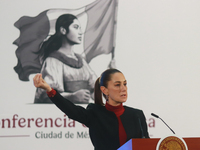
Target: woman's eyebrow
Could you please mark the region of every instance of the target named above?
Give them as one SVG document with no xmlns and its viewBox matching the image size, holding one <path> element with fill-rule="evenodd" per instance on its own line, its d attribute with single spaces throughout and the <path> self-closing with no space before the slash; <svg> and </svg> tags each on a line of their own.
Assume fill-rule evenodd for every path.
<svg viewBox="0 0 200 150">
<path fill-rule="evenodd" d="M 122 81 L 116 81 L 113 83 L 122 83 L 120 82 Z M 125 80 L 123 81 L 122 82 L 128 82 Z"/>
<path fill-rule="evenodd" d="M 75 24 L 73 25 L 79 27 L 79 25 L 77 24 Z"/>
</svg>

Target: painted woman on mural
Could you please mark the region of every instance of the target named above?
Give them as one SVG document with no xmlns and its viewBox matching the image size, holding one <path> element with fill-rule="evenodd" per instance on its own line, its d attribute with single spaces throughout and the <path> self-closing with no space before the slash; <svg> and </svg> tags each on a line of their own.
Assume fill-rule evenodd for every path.
<svg viewBox="0 0 200 150">
<path fill-rule="evenodd" d="M 43 63 L 41 73 L 46 82 L 53 88 L 59 91 L 61 95 L 68 99 L 74 103 L 85 104 L 89 103 L 89 101 L 93 96 L 95 80 L 97 78 L 95 74 L 91 69 L 87 62 L 78 54 L 73 51 L 73 47 L 77 44 L 80 44 L 82 40 L 82 35 L 81 26 L 76 16 L 69 14 L 64 14 L 59 17 L 56 22 L 55 30 L 56 30 L 55 34 L 51 36 L 42 45 L 40 51 L 40 56 Z M 52 103 L 48 97 L 45 90 L 41 89 L 37 89 L 35 97 L 34 103 Z"/>
</svg>

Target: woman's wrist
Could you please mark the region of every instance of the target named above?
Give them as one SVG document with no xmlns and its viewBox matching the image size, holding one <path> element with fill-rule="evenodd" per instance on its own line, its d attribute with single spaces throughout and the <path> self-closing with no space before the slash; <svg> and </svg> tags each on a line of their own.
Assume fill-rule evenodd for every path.
<svg viewBox="0 0 200 150">
<path fill-rule="evenodd" d="M 46 89 L 46 92 L 50 92 L 52 89 L 53 88 L 49 87 Z"/>
<path fill-rule="evenodd" d="M 54 97 L 56 94 L 56 92 L 52 87 L 51 90 L 49 89 L 51 91 L 48 92 L 47 90 L 46 92 L 49 98 L 50 97 Z"/>
</svg>

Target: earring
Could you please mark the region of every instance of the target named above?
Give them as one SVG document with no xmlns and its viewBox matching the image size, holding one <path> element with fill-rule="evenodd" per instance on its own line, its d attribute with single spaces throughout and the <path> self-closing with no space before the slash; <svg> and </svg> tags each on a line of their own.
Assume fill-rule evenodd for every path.
<svg viewBox="0 0 200 150">
<path fill-rule="evenodd" d="M 109 97 L 109 95 L 106 95 L 106 101 L 108 101 Z"/>
</svg>

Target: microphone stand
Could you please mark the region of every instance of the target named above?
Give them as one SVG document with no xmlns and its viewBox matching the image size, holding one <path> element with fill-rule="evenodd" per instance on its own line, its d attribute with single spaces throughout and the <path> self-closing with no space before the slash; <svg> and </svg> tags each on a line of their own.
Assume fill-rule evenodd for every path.
<svg viewBox="0 0 200 150">
<path fill-rule="evenodd" d="M 165 121 L 161 119 L 163 118 L 161 118 L 157 115 L 153 113 L 150 114 L 155 117 L 160 119 L 173 133 L 174 134 L 176 133 L 164 122 Z"/>
</svg>

